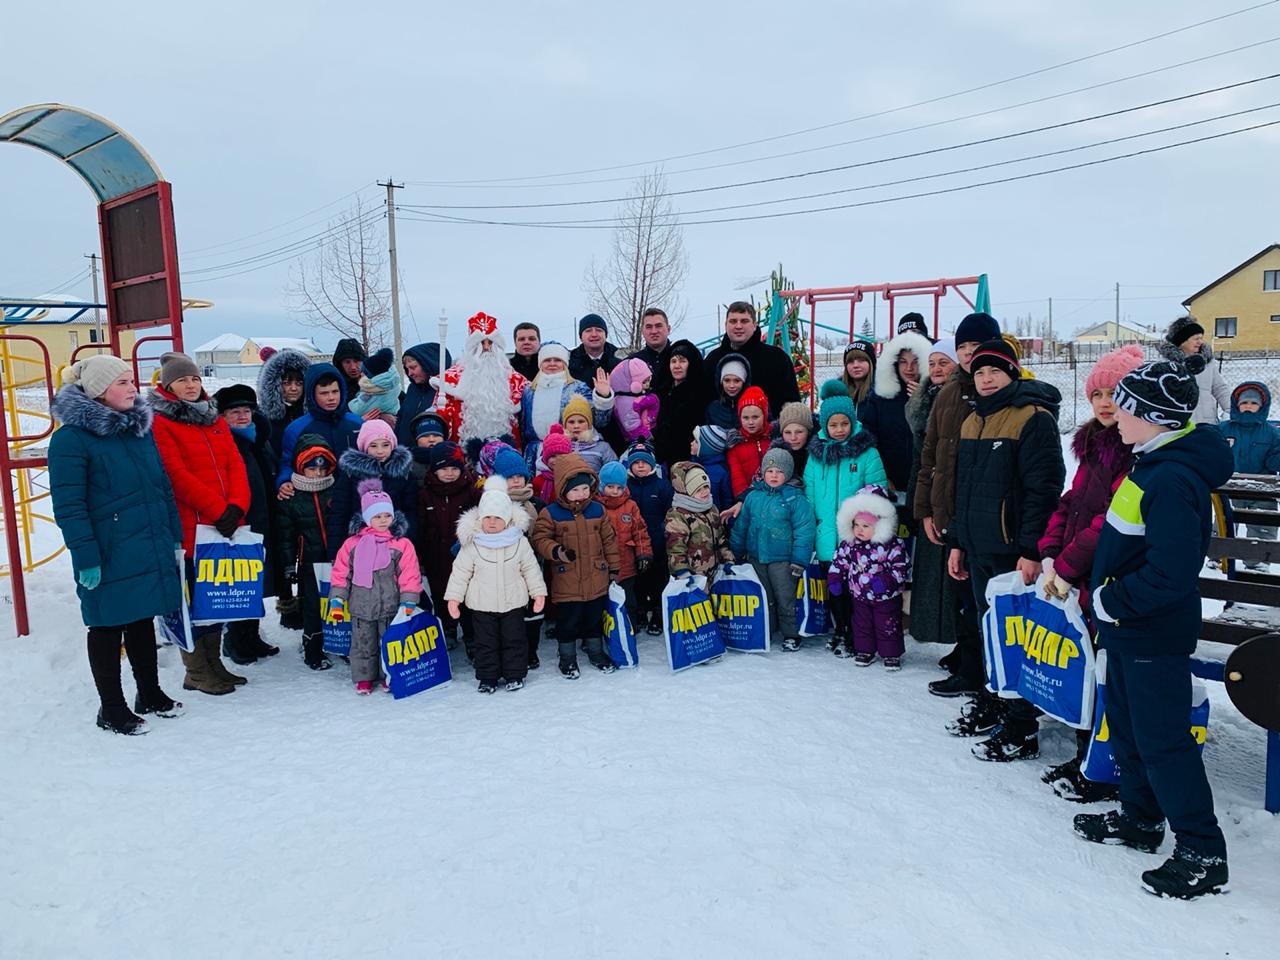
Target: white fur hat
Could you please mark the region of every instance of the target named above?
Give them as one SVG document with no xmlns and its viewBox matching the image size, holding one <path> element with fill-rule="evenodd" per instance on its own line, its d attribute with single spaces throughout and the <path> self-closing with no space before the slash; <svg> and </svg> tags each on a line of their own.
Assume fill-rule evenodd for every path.
<svg viewBox="0 0 1280 960">
<path fill-rule="evenodd" d="M 505 524 L 510 525 L 512 518 L 512 502 L 506 492 L 495 487 L 490 490 L 487 484 L 479 502 L 477 510 L 478 520 L 487 517 L 496 517 L 502 520 Z"/>
<path fill-rule="evenodd" d="M 872 541 L 881 544 L 888 543 L 896 535 L 898 524 L 898 515 L 896 506 L 885 494 L 884 489 L 878 486 L 872 485 L 861 488 L 858 493 L 844 500 L 839 509 L 837 516 L 837 531 L 841 540 L 853 540 L 853 521 L 859 514 L 867 513 L 877 517 Z"/>
<path fill-rule="evenodd" d="M 538 358 L 539 364 L 547 359 L 557 358 L 563 361 L 566 365 L 569 363 L 570 355 L 568 348 L 563 344 L 557 341 L 544 341 L 539 349 Z"/>
</svg>

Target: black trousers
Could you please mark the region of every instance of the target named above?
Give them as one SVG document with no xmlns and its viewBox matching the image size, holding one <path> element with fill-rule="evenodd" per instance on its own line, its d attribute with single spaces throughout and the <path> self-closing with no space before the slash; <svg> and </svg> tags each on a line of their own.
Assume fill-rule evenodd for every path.
<svg viewBox="0 0 1280 960">
<path fill-rule="evenodd" d="M 153 618 L 148 618 L 123 625 L 89 627 L 87 637 L 87 650 L 91 671 L 104 713 L 128 710 L 121 680 L 120 653 L 122 642 L 133 673 L 137 690 L 143 700 L 149 700 L 159 693 L 157 655 Z"/>
<path fill-rule="evenodd" d="M 524 622 L 528 651 L 528 656 L 530 661 L 537 657 L 545 616 L 544 612 L 533 613 L 533 601 L 530 600 L 524 611 Z"/>
<path fill-rule="evenodd" d="M 634 579 L 635 605 L 639 615 L 633 615 L 634 625 L 639 626 L 648 620 L 656 617 L 660 619 L 662 594 L 669 581 L 668 565 L 665 550 L 658 550 L 655 545 L 654 557 L 648 570 L 642 573 L 638 573 Z"/>
<path fill-rule="evenodd" d="M 502 613 L 472 611 L 471 615 L 474 632 L 474 653 L 475 675 L 478 681 L 495 683 L 501 678 L 511 681 L 524 679 L 528 672 L 528 642 L 525 630 L 525 607 L 519 607 Z"/>
<path fill-rule="evenodd" d="M 1019 559 L 1017 555 L 977 556 L 966 552 L 966 560 L 973 592 L 973 622 L 977 628 L 971 632 L 966 630 L 962 636 L 960 674 L 978 684 L 981 698 L 997 701 L 1004 714 L 1002 723 L 1011 733 L 1033 734 L 1038 726 L 1039 709 L 1024 699 L 1001 699 L 985 690 L 985 672 L 983 662 L 981 622 L 988 609 L 985 593 L 990 580 L 1015 569 Z"/>
</svg>

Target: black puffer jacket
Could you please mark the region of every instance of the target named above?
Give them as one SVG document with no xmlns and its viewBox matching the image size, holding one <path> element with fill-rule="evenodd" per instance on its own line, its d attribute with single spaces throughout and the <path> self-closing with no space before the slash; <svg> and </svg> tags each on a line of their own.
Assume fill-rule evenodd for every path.
<svg viewBox="0 0 1280 960">
<path fill-rule="evenodd" d="M 727 335 L 723 336 L 720 345 L 705 356 L 705 368 L 716 378 L 707 385 L 714 395 L 719 390 L 718 373 L 718 364 L 725 355 L 731 353 L 741 354 L 747 361 L 751 382 L 763 389 L 773 409 L 779 408 L 785 403 L 801 399 L 792 359 L 784 349 L 763 342 L 761 332 L 758 328 L 747 341 L 735 349 L 731 344 Z"/>
<path fill-rule="evenodd" d="M 680 340 L 670 346 L 666 352 L 668 360 L 666 368 L 653 375 L 653 389 L 660 403 L 656 425 L 653 432 L 654 454 L 658 463 L 668 467 L 672 464 L 689 458 L 694 429 L 704 423 L 708 398 L 702 357 L 696 346 L 690 340 Z M 690 361 L 686 379 L 677 384 L 672 381 L 669 366 L 669 357 L 677 353 Z"/>
<path fill-rule="evenodd" d="M 327 514 L 327 536 L 330 559 L 334 558 L 345 539 L 352 517 L 360 515 L 359 482 L 370 479 L 379 479 L 385 492 L 390 496 L 395 510 L 404 514 L 408 528 L 408 536 L 412 538 L 416 531 L 418 485 L 412 473 L 413 457 L 408 447 L 396 446 L 386 461 L 379 461 L 368 454 L 355 449 L 346 450 L 339 458 L 331 505 Z"/>
</svg>

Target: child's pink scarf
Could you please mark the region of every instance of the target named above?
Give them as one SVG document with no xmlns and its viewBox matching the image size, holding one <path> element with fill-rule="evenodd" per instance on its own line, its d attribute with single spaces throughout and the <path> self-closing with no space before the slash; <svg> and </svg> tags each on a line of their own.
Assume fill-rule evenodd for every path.
<svg viewBox="0 0 1280 960">
<path fill-rule="evenodd" d="M 359 533 L 357 542 L 352 552 L 353 584 L 358 587 L 367 588 L 373 587 L 373 572 L 386 568 L 391 562 L 390 547 L 390 533 L 378 533 L 370 527 L 366 527 Z"/>
</svg>

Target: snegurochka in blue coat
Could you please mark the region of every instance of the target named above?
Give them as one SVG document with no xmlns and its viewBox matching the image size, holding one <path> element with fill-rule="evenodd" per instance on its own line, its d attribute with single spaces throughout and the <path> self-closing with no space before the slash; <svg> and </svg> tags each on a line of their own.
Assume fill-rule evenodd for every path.
<svg viewBox="0 0 1280 960">
<path fill-rule="evenodd" d="M 72 559 L 83 620 L 88 629 L 88 656 L 100 702 L 97 725 L 122 735 L 148 732 L 142 713 L 170 717 L 182 713 L 182 704 L 169 698 L 159 687 L 153 617 L 178 612 L 182 601 L 176 551 L 181 548 L 182 532 L 173 493 L 151 433 L 153 410 L 138 394 L 129 365 L 115 356 L 99 355 L 73 364 L 64 374 L 62 386 L 50 408 L 59 426 L 49 444 L 48 464 L 54 515 Z M 123 642 L 138 689 L 131 712 L 122 691 L 119 652 Z"/>
</svg>

